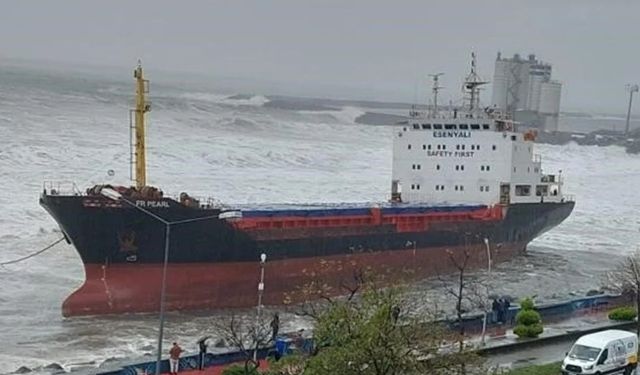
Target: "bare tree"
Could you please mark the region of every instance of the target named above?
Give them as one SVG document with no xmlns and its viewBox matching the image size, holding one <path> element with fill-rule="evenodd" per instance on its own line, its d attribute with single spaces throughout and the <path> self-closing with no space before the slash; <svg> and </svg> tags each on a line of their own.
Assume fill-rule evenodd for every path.
<svg viewBox="0 0 640 375">
<path fill-rule="evenodd" d="M 469 350 L 466 335 L 464 321 L 464 315 L 473 310 L 480 309 L 486 313 L 488 307 L 489 293 L 488 281 L 481 274 L 471 274 L 470 270 L 472 265 L 471 262 L 473 255 L 472 251 L 465 243 L 465 247 L 459 252 L 447 251 L 447 255 L 449 263 L 453 270 L 453 274 L 446 277 L 440 274 L 437 275 L 445 294 L 452 297 L 455 302 L 455 309 L 457 329 L 456 341 L 459 354 Z M 459 373 L 465 375 L 468 371 L 467 367 L 463 361 L 459 367 Z"/>
<path fill-rule="evenodd" d="M 640 249 L 624 258 L 616 268 L 616 269 L 605 274 L 604 288 L 610 291 L 620 293 L 620 294 L 632 297 L 635 301 L 636 311 L 640 313 Z M 638 319 L 636 325 L 637 334 L 640 335 L 640 319 Z"/>
<path fill-rule="evenodd" d="M 233 315 L 227 319 L 217 319 L 212 323 L 213 327 L 219 334 L 226 344 L 238 350 L 244 357 L 245 374 L 250 374 L 258 368 L 259 364 L 253 360 L 253 353 L 258 350 L 267 346 L 271 339 L 271 330 L 268 324 L 264 320 L 260 321 L 256 324 L 253 320 L 243 320 Z"/>
</svg>

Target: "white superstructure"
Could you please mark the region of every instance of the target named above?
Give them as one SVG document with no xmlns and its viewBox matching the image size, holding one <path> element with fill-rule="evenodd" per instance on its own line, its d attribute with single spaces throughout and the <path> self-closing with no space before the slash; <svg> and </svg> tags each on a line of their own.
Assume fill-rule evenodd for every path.
<svg viewBox="0 0 640 375">
<path fill-rule="evenodd" d="M 465 108 L 442 110 L 434 108 L 428 113 L 422 115 L 414 113 L 410 120 L 394 127 L 392 186 L 392 200 L 406 202 L 425 202 L 437 204 L 499 204 L 563 201 L 561 175 L 550 175 L 542 173 L 541 156 L 534 154 L 535 133 L 531 131 L 524 133 L 518 132 L 514 122 L 497 112 L 480 108 L 478 87 L 484 83 L 475 74 L 475 62 L 464 84 L 466 96 Z"/>
</svg>

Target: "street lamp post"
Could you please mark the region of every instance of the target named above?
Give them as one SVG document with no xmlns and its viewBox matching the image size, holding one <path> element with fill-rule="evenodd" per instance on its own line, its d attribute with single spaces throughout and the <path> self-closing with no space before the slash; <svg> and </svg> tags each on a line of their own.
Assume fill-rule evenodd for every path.
<svg viewBox="0 0 640 375">
<path fill-rule="evenodd" d="M 640 86 L 636 84 L 630 84 L 632 85 L 627 85 L 627 89 L 628 89 L 630 94 L 629 99 L 628 110 L 626 119 L 625 134 L 626 135 L 628 135 L 630 126 L 630 119 L 632 103 L 633 96 L 634 92 L 638 92 L 640 90 Z"/>
<path fill-rule="evenodd" d="M 267 256 L 264 252 L 260 256 L 260 280 L 258 286 L 258 299 L 256 319 L 256 323 L 254 335 L 255 343 L 255 349 L 253 355 L 253 361 L 257 364 L 258 340 L 258 332 L 260 325 L 262 313 L 262 300 L 264 289 L 264 268 Z"/>
<path fill-rule="evenodd" d="M 491 275 L 491 268 L 492 264 L 490 247 L 488 238 L 484 237 L 484 243 L 486 248 L 487 256 L 487 271 L 488 279 L 490 279 Z M 485 344 L 485 340 L 487 321 L 487 309 L 485 305 L 484 312 L 481 343 L 484 347 Z"/>
<path fill-rule="evenodd" d="M 219 218 L 219 215 L 214 215 L 190 219 L 175 221 L 171 222 L 138 205 L 126 198 L 121 194 L 113 189 L 103 188 L 100 192 L 102 195 L 114 201 L 123 202 L 132 207 L 159 221 L 165 225 L 165 243 L 163 265 L 160 296 L 160 307 L 159 328 L 155 374 L 159 375 L 162 355 L 162 346 L 164 329 L 166 304 L 166 283 L 170 242 L 170 229 L 172 225 L 187 223 L 215 218 Z"/>
</svg>

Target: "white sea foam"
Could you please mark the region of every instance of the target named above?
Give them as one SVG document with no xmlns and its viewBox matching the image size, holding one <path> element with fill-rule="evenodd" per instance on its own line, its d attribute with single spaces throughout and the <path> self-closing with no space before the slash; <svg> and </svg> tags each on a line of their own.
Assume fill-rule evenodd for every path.
<svg viewBox="0 0 640 375">
<path fill-rule="evenodd" d="M 179 96 L 185 99 L 202 101 L 235 106 L 262 106 L 270 100 L 263 95 L 228 95 L 203 92 L 193 92 L 191 93 L 184 93 Z"/>
</svg>

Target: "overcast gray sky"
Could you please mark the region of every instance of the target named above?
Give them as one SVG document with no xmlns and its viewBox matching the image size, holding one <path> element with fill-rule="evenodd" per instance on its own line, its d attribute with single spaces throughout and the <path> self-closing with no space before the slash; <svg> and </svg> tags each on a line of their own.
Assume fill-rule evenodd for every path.
<svg viewBox="0 0 640 375">
<path fill-rule="evenodd" d="M 639 81 L 640 1 L 539 0 L 531 1 L 337 1 L 231 1 L 41 1 L 2 1 L 0 9 L 0 57 L 40 59 L 129 67 L 141 56 L 148 71 L 155 69 L 188 71 L 256 80 L 256 88 L 309 95 L 412 101 L 417 91 L 421 100 L 425 94 L 426 74 L 445 71 L 444 84 L 448 89 L 445 95 L 458 96 L 460 79 L 467 73 L 470 51 L 477 51 L 480 71 L 485 78 L 491 79 L 496 52 L 501 51 L 506 55 L 536 53 L 538 57 L 553 64 L 554 78 L 564 82 L 562 110 L 581 109 L 625 111 L 625 83 Z M 487 91 L 483 101 L 491 100 Z"/>
</svg>

